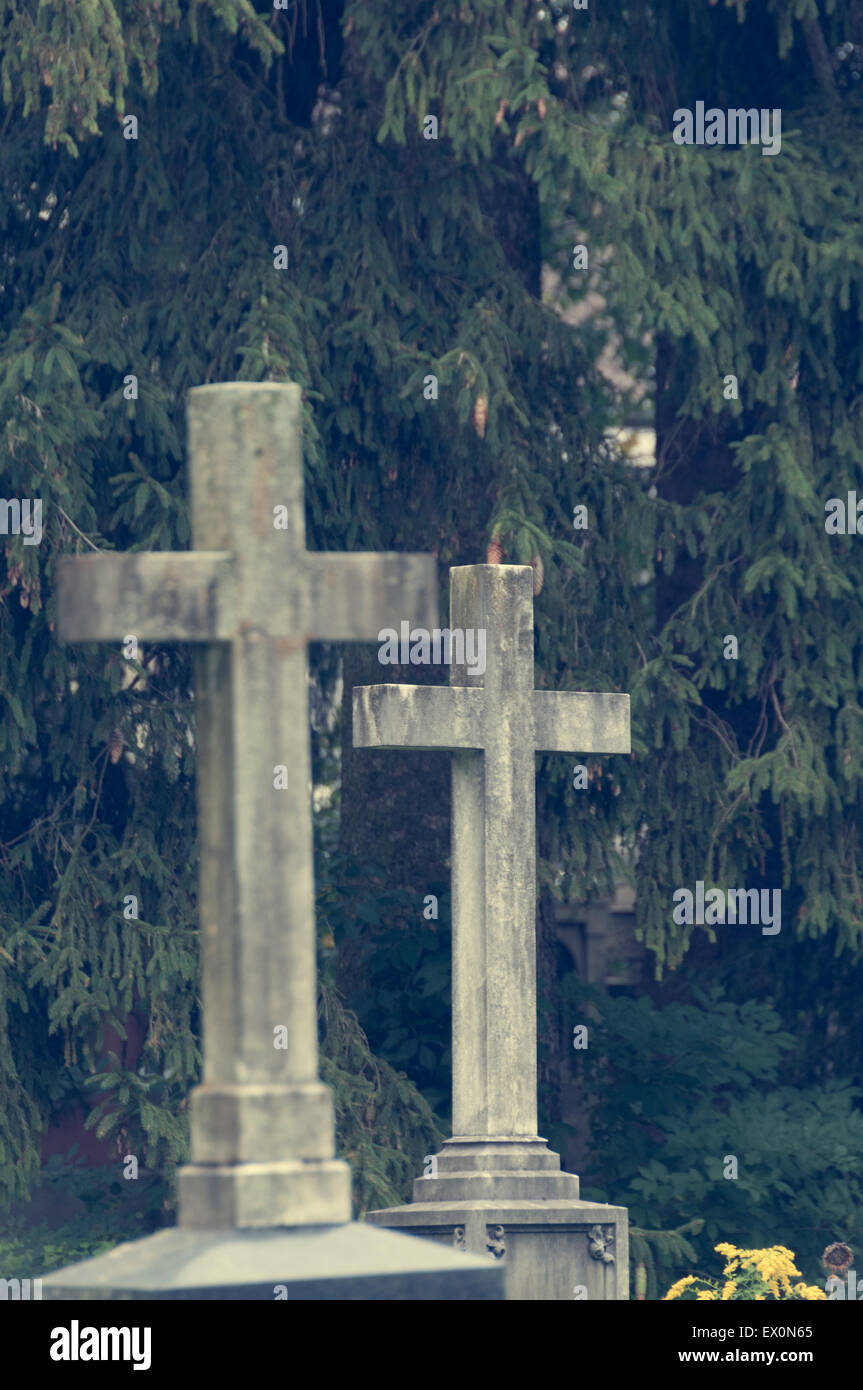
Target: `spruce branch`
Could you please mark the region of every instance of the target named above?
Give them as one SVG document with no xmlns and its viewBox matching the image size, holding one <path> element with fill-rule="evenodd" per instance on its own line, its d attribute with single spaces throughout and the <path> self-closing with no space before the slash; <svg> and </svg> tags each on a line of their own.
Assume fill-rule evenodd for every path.
<svg viewBox="0 0 863 1390">
<path fill-rule="evenodd" d="M 57 504 L 57 510 L 60 515 L 72 528 L 81 539 L 93 550 L 100 554 L 100 548 L 91 541 L 77 526 L 68 515 L 62 507 Z"/>
<path fill-rule="evenodd" d="M 839 98 L 830 57 L 819 19 L 804 20 L 802 26 L 811 64 L 819 89 L 829 105 L 833 108 L 839 104 Z"/>
</svg>

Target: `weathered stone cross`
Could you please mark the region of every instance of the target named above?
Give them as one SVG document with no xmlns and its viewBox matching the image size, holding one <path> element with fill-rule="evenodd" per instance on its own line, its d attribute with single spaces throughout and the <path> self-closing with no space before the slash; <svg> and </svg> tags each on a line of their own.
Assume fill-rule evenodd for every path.
<svg viewBox="0 0 863 1390">
<path fill-rule="evenodd" d="M 61 559 L 58 633 L 66 641 L 182 641 L 203 644 L 196 654 L 198 753 L 197 766 L 203 992 L 204 1078 L 192 1094 L 192 1163 L 178 1172 L 179 1225 L 198 1228 L 271 1227 L 346 1222 L 351 1218 L 349 1165 L 335 1160 L 332 1097 L 318 1079 L 310 750 L 307 703 L 307 642 L 374 639 L 382 625 L 409 612 L 418 623 L 432 626 L 437 618 L 435 563 L 431 556 L 306 552 L 301 431 L 301 390 L 294 384 L 231 383 L 197 388 L 189 393 L 188 412 L 193 552 L 108 554 Z M 287 1030 L 287 1048 L 275 1045 L 278 1030 Z"/>
<path fill-rule="evenodd" d="M 441 1183 L 419 1180 L 414 1186 L 432 1201 L 443 1186 L 455 1199 L 491 1195 L 495 1185 L 487 1178 L 478 1185 L 456 1180 L 459 1173 L 549 1169 L 552 1156 L 537 1137 L 537 1060 L 535 932 L 535 751 L 629 753 L 629 695 L 534 690 L 532 569 L 526 566 L 474 565 L 451 569 L 451 629 L 486 629 L 487 666 L 483 675 L 453 664 L 448 688 L 387 684 L 354 689 L 353 722 L 355 747 L 452 749 L 453 1135 L 441 1158 Z M 533 1197 L 571 1194 L 560 1173 L 557 1180 L 534 1186 Z"/>
</svg>

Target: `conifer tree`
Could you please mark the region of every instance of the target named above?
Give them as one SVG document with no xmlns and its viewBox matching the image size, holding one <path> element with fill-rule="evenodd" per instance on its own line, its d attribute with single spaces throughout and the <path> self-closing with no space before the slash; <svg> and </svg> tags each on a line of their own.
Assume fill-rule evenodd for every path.
<svg viewBox="0 0 863 1390">
<path fill-rule="evenodd" d="M 2 17 L 0 404 L 3 496 L 43 499 L 45 535 L 38 547 L 6 535 L 0 582 L 0 853 L 0 1186 L 19 1197 L 33 1177 L 39 1129 L 70 1079 L 96 1065 L 104 1025 L 138 1011 L 146 1022 L 148 1068 L 107 1118 L 156 1165 L 174 1162 L 184 1146 L 181 1104 L 197 1068 L 192 701 L 188 651 L 148 646 L 130 687 L 118 652 L 60 648 L 54 636 L 57 555 L 81 549 L 176 549 L 188 544 L 183 407 L 189 387 L 222 379 L 298 380 L 304 388 L 309 545 L 325 548 L 433 551 L 441 569 L 494 556 L 536 568 L 536 685 L 633 691 L 633 758 L 592 766 L 590 794 L 572 788 L 572 758 L 539 759 L 537 823 L 544 899 L 607 887 L 637 843 L 638 924 L 660 967 L 681 960 L 693 933 L 671 919 L 671 890 L 703 876 L 725 884 L 782 883 L 784 931 L 829 940 L 852 961 L 860 956 L 860 588 L 853 537 L 825 534 L 823 502 L 853 490 L 860 454 L 860 65 L 863 25 L 859 1 L 769 0 L 766 7 L 613 0 L 583 10 L 524 0 L 395 0 L 386 6 L 262 1 L 91 0 L 85 5 L 7 6 Z M 604 434 L 630 407 L 597 377 L 602 325 L 573 331 L 540 293 L 541 263 L 557 268 L 572 298 L 599 287 L 625 358 L 641 375 L 655 352 L 658 462 L 651 491 Z M 782 150 L 680 146 L 671 139 L 674 110 L 697 102 L 782 109 Z M 342 804 L 349 849 L 352 817 L 376 818 L 385 862 L 388 819 L 405 811 L 379 778 L 373 804 Z M 560 1038 L 546 925 L 541 970 L 549 998 L 546 1051 Z M 445 835 L 438 825 L 429 873 L 445 882 Z M 573 242 L 587 246 L 591 271 L 574 269 Z M 138 920 L 122 917 L 127 894 L 140 901 Z M 723 658 L 725 635 L 737 636 L 738 660 Z M 587 507 L 588 529 L 573 528 L 574 507 Z"/>
</svg>

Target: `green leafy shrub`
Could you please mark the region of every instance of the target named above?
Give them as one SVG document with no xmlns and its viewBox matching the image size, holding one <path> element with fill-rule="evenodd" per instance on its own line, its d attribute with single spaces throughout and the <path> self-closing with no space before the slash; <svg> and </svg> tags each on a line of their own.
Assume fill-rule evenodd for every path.
<svg viewBox="0 0 863 1390">
<path fill-rule="evenodd" d="M 662 1250 L 645 1226 L 679 1232 L 687 1222 L 703 1221 L 701 1232 L 693 1232 L 693 1247 L 704 1259 L 723 1235 L 748 1246 L 775 1246 L 783 1236 L 794 1243 L 809 1279 L 818 1278 L 817 1254 L 830 1239 L 858 1240 L 863 1228 L 863 1115 L 857 1103 L 860 1090 L 841 1077 L 832 1076 L 815 1086 L 796 1088 L 779 1084 L 780 1061 L 795 1042 L 770 1003 L 730 1003 L 718 988 L 693 992 L 696 1002 L 656 1008 L 649 998 L 612 998 L 570 976 L 563 985 L 572 1006 L 581 1011 L 591 1005 L 599 1017 L 590 1024 L 590 1046 L 572 1056 L 593 1114 L 589 1167 L 582 1177 L 586 1197 L 623 1204 L 663 1274 L 684 1274 L 682 1247 Z M 657 1269 L 649 1266 L 651 1297 L 655 1297 Z M 737 1177 L 728 1176 L 731 1156 L 737 1159 Z M 613 1174 L 613 1190 L 605 1187 L 605 1173 Z M 645 1258 L 640 1246 L 633 1258 Z"/>
<path fill-rule="evenodd" d="M 147 1171 L 134 1182 L 113 1178 L 110 1170 L 90 1167 L 75 1159 L 75 1144 L 66 1158 L 57 1155 L 43 1163 L 35 1198 L 59 1199 L 75 1209 L 75 1214 L 60 1222 L 49 1220 L 32 1221 L 30 1204 L 21 1202 L 0 1224 L 0 1278 L 35 1278 L 109 1250 L 120 1243 L 144 1236 L 167 1222 L 172 1206 L 169 1186 L 160 1175 Z"/>
</svg>

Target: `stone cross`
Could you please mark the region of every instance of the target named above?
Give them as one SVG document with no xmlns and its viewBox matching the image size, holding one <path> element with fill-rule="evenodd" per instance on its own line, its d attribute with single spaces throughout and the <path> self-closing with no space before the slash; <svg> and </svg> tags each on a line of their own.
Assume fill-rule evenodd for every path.
<svg viewBox="0 0 863 1390">
<path fill-rule="evenodd" d="M 408 554 L 335 554 L 306 551 L 300 389 L 296 384 L 231 383 L 195 388 L 188 397 L 188 419 L 193 551 L 88 555 L 60 560 L 59 635 L 65 641 L 180 641 L 196 643 L 197 766 L 204 1059 L 203 1082 L 191 1093 L 192 1162 L 178 1171 L 179 1226 L 203 1228 L 270 1227 L 346 1222 L 351 1218 L 349 1165 L 335 1160 L 332 1094 L 318 1079 L 316 959 L 306 647 L 309 640 L 373 640 L 383 624 L 408 612 L 418 623 L 433 624 L 437 616 L 434 558 Z"/>
<path fill-rule="evenodd" d="M 353 726 L 355 747 L 452 749 L 453 1105 L 453 1143 L 471 1155 L 468 1168 L 483 1167 L 482 1147 L 490 1141 L 488 1169 L 550 1166 L 537 1153 L 537 1059 L 535 929 L 535 754 L 537 750 L 591 753 L 629 753 L 629 695 L 534 690 L 532 568 L 527 566 L 475 565 L 451 569 L 451 630 L 486 629 L 486 667 L 483 674 L 467 665 L 451 667 L 449 686 L 376 685 L 353 690 Z"/>
</svg>

